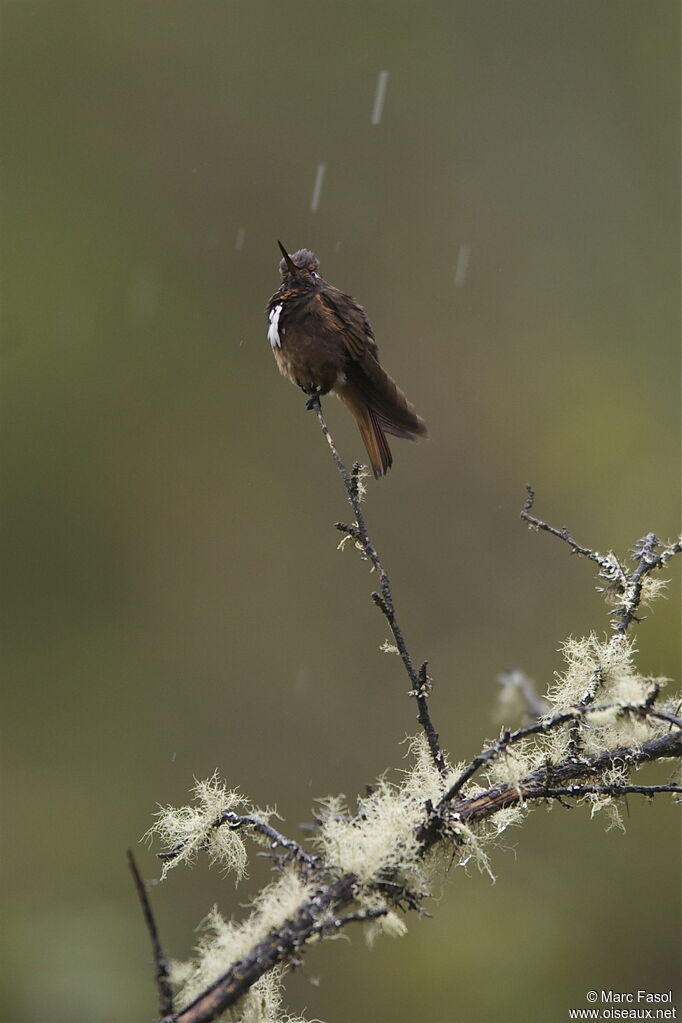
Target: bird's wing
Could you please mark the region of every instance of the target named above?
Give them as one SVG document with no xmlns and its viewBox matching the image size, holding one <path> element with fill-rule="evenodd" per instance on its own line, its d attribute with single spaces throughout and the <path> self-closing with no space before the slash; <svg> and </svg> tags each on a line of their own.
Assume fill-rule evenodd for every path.
<svg viewBox="0 0 682 1023">
<path fill-rule="evenodd" d="M 342 338 L 350 359 L 363 363 L 369 353 L 378 362 L 378 350 L 372 329 L 363 309 L 351 297 L 330 289 L 317 294 L 323 318 L 329 322 L 335 333 Z"/>
<path fill-rule="evenodd" d="M 362 308 L 349 297 L 333 289 L 328 289 L 316 296 L 319 300 L 318 310 L 322 318 L 337 337 L 342 337 L 348 356 L 345 372 L 348 384 L 341 396 L 350 405 L 348 395 L 359 397 L 371 412 L 373 425 L 399 437 L 412 438 L 426 435 L 426 426 L 404 394 L 379 363 L 378 352 L 372 329 Z"/>
</svg>

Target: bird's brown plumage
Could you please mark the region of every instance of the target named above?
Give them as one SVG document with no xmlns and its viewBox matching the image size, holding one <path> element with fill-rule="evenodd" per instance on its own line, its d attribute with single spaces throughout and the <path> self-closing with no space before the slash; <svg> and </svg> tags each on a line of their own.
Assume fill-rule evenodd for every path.
<svg viewBox="0 0 682 1023">
<path fill-rule="evenodd" d="M 310 250 L 304 249 L 281 260 L 282 285 L 270 300 L 267 310 L 270 318 L 269 337 L 280 371 L 310 395 L 334 392 L 354 415 L 376 477 L 384 476 L 392 463 L 392 456 L 385 433 L 409 439 L 426 436 L 426 425 L 406 396 L 380 364 L 374 335 L 363 308 L 351 297 L 324 281 L 318 274 L 319 260 Z"/>
</svg>

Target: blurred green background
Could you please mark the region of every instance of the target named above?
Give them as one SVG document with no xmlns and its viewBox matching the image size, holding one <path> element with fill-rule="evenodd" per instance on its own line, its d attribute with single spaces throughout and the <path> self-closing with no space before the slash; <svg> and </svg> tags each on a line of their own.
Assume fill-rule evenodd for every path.
<svg viewBox="0 0 682 1023">
<path fill-rule="evenodd" d="M 679 434 L 679 9 L 673 0 L 402 2 L 72 2 L 2 3 L 4 455 L 4 928 L 2 1018 L 20 1023 L 113 1023 L 154 1018 L 156 1005 L 147 938 L 125 864 L 125 849 L 146 831 L 157 803 L 183 803 L 194 780 L 218 770 L 259 804 L 276 804 L 290 833 L 310 817 L 314 798 L 341 791 L 352 796 L 405 754 L 399 740 L 417 729 L 398 661 L 379 652 L 385 625 L 368 598 L 373 581 L 354 551 L 337 552 L 333 522 L 348 515 L 340 482 L 303 396 L 279 377 L 265 335 L 264 305 L 278 284 L 276 239 L 318 252 L 325 276 L 366 305 L 385 363 L 426 418 L 431 436 L 426 444 L 394 443 L 394 471 L 370 488 L 365 514 L 393 581 L 403 626 L 416 659 L 428 658 L 436 686 L 431 710 L 453 758 L 471 757 L 496 730 L 497 673 L 518 664 L 544 687 L 561 666 L 561 639 L 609 626 L 590 568 L 548 537 L 529 534 L 518 519 L 527 480 L 538 489 L 537 512 L 586 543 L 622 553 L 649 529 L 666 538 L 677 531 Z M 579 810 L 539 810 L 492 857 L 498 883 L 453 869 L 426 920 L 412 919 L 408 936 L 367 951 L 360 935 L 312 951 L 288 986 L 288 1005 L 331 1023 L 555 1023 L 584 1003 L 588 988 L 668 990 L 677 983 L 679 859 L 676 813 L 667 797 L 652 805 L 630 800 L 625 838 Z M 195 926 L 213 902 L 237 914 L 269 873 L 259 859 L 241 889 L 206 867 L 177 872 L 152 893 L 164 942 L 176 958 L 190 953 Z M 644 673 L 679 676 L 677 570 L 671 590 L 636 634 Z M 326 401 L 330 423 L 346 461 L 365 457 L 353 422 L 334 400 Z M 381 123 L 370 122 L 381 70 L 390 72 Z M 144 876 L 159 875 L 154 853 L 138 846 Z M 316 169 L 327 167 L 316 213 L 310 210 Z"/>
</svg>

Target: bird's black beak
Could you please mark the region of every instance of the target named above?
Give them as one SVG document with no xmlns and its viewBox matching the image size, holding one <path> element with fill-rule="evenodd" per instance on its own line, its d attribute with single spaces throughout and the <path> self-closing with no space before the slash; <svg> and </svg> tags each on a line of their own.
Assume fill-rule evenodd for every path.
<svg viewBox="0 0 682 1023">
<path fill-rule="evenodd" d="M 293 262 L 290 256 L 287 251 L 278 239 L 278 245 L 283 256 L 286 265 L 289 272 L 295 275 L 298 274 L 299 270 Z"/>
</svg>

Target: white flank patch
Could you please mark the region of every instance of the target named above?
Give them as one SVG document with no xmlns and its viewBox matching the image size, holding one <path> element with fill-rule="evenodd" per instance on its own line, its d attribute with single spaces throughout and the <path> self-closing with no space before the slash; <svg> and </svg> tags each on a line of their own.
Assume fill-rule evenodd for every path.
<svg viewBox="0 0 682 1023">
<path fill-rule="evenodd" d="M 277 304 L 270 314 L 269 318 L 270 324 L 268 331 L 268 338 L 273 349 L 281 346 L 281 342 L 278 327 L 279 318 L 282 310 L 282 304 Z"/>
</svg>

